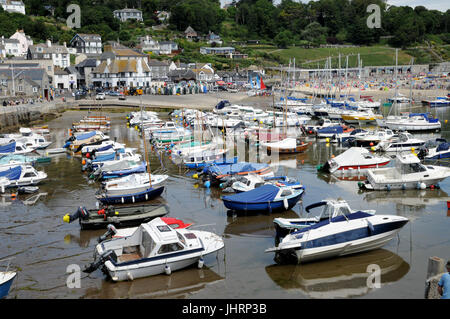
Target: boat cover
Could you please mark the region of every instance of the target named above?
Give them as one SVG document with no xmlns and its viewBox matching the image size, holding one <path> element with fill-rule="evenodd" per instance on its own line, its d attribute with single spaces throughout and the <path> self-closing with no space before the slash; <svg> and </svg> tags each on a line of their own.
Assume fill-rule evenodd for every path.
<svg viewBox="0 0 450 319">
<path fill-rule="evenodd" d="M 107 161 L 111 161 L 115 159 L 116 155 L 115 153 L 110 153 L 112 154 L 101 155 L 96 157 L 92 162 L 95 163 Z"/>
<path fill-rule="evenodd" d="M 211 165 L 204 168 L 204 173 L 208 173 L 215 174 L 219 175 L 234 174 L 242 172 L 251 172 L 260 170 L 270 166 L 264 163 L 257 163 L 239 162 L 239 163 L 228 165 L 230 164 L 220 165 Z"/>
<path fill-rule="evenodd" d="M 335 134 L 343 133 L 343 127 L 341 126 L 330 126 L 332 127 L 327 127 L 318 129 L 317 132 L 318 134 L 337 133 Z"/>
<path fill-rule="evenodd" d="M 96 135 L 98 133 L 95 131 L 90 132 L 85 134 L 78 135 L 75 137 L 77 141 L 78 140 L 83 140 L 88 139 Z"/>
<path fill-rule="evenodd" d="M 109 145 L 96 149 L 96 152 L 103 152 L 108 150 L 114 147 L 112 146 L 114 145 L 110 144 Z"/>
<path fill-rule="evenodd" d="M 261 203 L 270 202 L 274 200 L 278 193 L 280 188 L 270 184 L 267 184 L 249 191 L 227 196 L 223 196 L 222 199 L 225 200 L 238 203 Z"/>
<path fill-rule="evenodd" d="M 116 175 L 127 175 L 137 173 L 141 173 L 146 172 L 146 166 L 144 161 L 142 164 L 136 167 L 120 170 L 113 171 L 103 172 L 103 176 Z"/>
<path fill-rule="evenodd" d="M 0 153 L 4 153 L 2 154 L 9 153 L 14 153 L 16 148 L 16 143 L 14 140 L 14 142 L 4 145 L 0 145 Z"/>
<path fill-rule="evenodd" d="M 439 122 L 439 119 L 437 118 L 430 118 L 430 113 L 413 113 L 409 114 L 409 117 L 418 116 L 423 116 L 427 121 L 427 122 L 431 123 L 435 123 Z"/>
<path fill-rule="evenodd" d="M 436 152 L 446 151 L 449 150 L 450 146 L 450 143 L 443 143 L 441 144 L 437 147 Z"/>
<path fill-rule="evenodd" d="M 23 163 L 30 163 L 34 161 L 35 159 L 36 158 L 29 157 L 22 155 L 16 154 L 12 154 L 10 155 L 0 155 L 0 165 L 4 164 L 8 164 L 12 161 L 15 161 Z"/>
<path fill-rule="evenodd" d="M 22 167 L 20 166 L 15 166 L 17 167 L 10 168 L 6 170 L 2 171 L 0 171 L 0 177 L 5 177 L 9 179 L 10 180 L 17 180 L 20 178 L 22 170 Z"/>
</svg>

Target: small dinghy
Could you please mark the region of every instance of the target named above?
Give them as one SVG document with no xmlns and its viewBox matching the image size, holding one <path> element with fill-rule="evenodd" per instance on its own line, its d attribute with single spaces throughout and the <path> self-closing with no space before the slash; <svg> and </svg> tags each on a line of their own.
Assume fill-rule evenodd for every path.
<svg viewBox="0 0 450 319">
<path fill-rule="evenodd" d="M 95 261 L 83 270 L 89 274 L 100 267 L 113 281 L 133 280 L 139 278 L 162 274 L 170 275 L 174 271 L 197 264 L 198 268 L 202 268 L 204 263 L 203 257 L 218 251 L 224 247 L 224 243 L 221 237 L 210 232 L 187 229 L 173 229 L 160 218 L 155 218 L 152 222 L 141 224 L 130 236 L 108 240 L 97 245 L 95 249 Z"/>
<path fill-rule="evenodd" d="M 324 164 L 317 167 L 318 171 L 321 171 L 329 173 L 335 173 L 338 171 L 351 171 L 359 173 L 367 171 L 367 169 L 373 169 L 387 165 L 391 161 L 390 158 L 385 157 L 377 156 L 373 154 L 368 150 L 364 148 L 360 147 L 352 147 L 347 150 L 341 154 L 329 160 Z"/>
<path fill-rule="evenodd" d="M 67 214 L 63 218 L 64 222 L 70 223 L 78 219 L 81 229 L 96 229 L 105 228 L 110 224 L 111 224 L 118 228 L 123 227 L 133 227 L 149 221 L 157 217 L 161 217 L 169 213 L 169 208 L 165 205 L 141 205 L 139 206 L 116 206 L 118 207 L 111 206 L 99 209 L 87 209 L 84 207 L 79 207 L 76 213 L 72 215 Z"/>
<path fill-rule="evenodd" d="M 102 204 L 107 205 L 124 204 L 142 202 L 151 200 L 161 195 L 164 190 L 164 186 L 157 187 L 150 187 L 143 191 L 135 193 L 123 194 L 122 195 L 110 196 L 106 194 L 97 195 L 96 197 Z"/>
<path fill-rule="evenodd" d="M 396 157 L 396 163 L 395 167 L 383 168 L 376 170 L 369 169 L 367 172 L 367 180 L 364 182 L 359 182 L 358 185 L 360 189 L 374 190 L 390 190 L 399 189 L 403 190 L 408 189 L 424 189 L 433 185 L 433 187 L 438 187 L 439 182 L 450 176 L 450 168 L 446 167 L 426 165 L 421 164 L 420 159 L 413 154 L 409 153 L 410 154 L 398 154 Z"/>
<path fill-rule="evenodd" d="M 275 226 L 276 234 L 277 238 L 281 238 L 284 237 L 291 232 L 311 226 L 316 224 L 322 221 L 339 216 L 342 213 L 346 215 L 356 212 L 356 211 L 351 209 L 348 204 L 345 200 L 327 200 L 319 202 L 307 206 L 305 209 L 308 215 L 313 208 L 323 207 L 322 211 L 318 216 L 303 218 L 294 218 L 290 219 L 282 218 L 275 218 L 273 222 Z M 376 212 L 373 210 L 364 210 L 363 212 L 373 215 Z"/>
<path fill-rule="evenodd" d="M 397 235 L 397 234 L 408 221 L 405 217 L 393 215 L 374 215 L 363 211 L 353 212 L 346 210 L 340 210 L 334 218 L 330 213 L 329 218 L 304 228 L 292 232 L 282 239 L 277 246 L 266 250 L 265 252 L 275 252 L 279 257 L 294 258 L 297 263 L 309 262 L 329 258 L 333 258 L 373 250 L 381 247 Z"/>
<path fill-rule="evenodd" d="M 304 142 L 298 138 L 287 138 L 277 142 L 261 142 L 261 146 L 266 148 L 268 154 L 275 152 L 281 154 L 286 154 L 299 153 L 304 152 L 308 148 L 309 144 Z"/>
<path fill-rule="evenodd" d="M 46 154 L 48 155 L 59 154 L 66 153 L 67 151 L 67 149 L 63 148 L 52 148 L 54 149 L 50 149 L 46 150 Z"/>
<path fill-rule="evenodd" d="M 280 187 L 271 184 L 267 184 L 249 191 L 227 196 L 223 196 L 222 199 L 226 208 L 235 211 L 265 211 L 270 212 L 288 210 L 295 206 L 304 193 L 304 189 L 296 189 Z"/>
<path fill-rule="evenodd" d="M 17 191 L 19 195 L 28 194 L 33 194 L 39 191 L 39 187 L 35 186 L 21 186 L 23 187 L 19 187 Z"/>
</svg>

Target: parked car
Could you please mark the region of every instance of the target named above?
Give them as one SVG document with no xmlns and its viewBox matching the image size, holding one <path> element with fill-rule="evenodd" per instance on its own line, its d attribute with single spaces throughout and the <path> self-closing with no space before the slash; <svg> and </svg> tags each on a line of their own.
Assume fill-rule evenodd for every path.
<svg viewBox="0 0 450 319">
<path fill-rule="evenodd" d="M 110 91 L 109 90 L 108 95 L 113 96 L 120 96 L 120 93 L 115 91 Z"/>
<path fill-rule="evenodd" d="M 126 100 L 126 96 L 122 93 L 119 93 L 119 100 Z"/>
<path fill-rule="evenodd" d="M 105 93 L 98 93 L 96 96 L 96 100 L 105 100 L 106 96 Z"/>
</svg>

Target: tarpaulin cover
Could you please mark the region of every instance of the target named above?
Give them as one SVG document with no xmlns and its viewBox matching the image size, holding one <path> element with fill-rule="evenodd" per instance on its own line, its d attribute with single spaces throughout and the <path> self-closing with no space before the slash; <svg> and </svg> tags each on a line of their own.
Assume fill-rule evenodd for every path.
<svg viewBox="0 0 450 319">
<path fill-rule="evenodd" d="M 112 148 L 113 148 L 113 145 L 111 144 L 106 146 L 105 146 L 101 148 L 96 149 L 96 152 L 103 152 Z"/>
<path fill-rule="evenodd" d="M 95 131 L 93 131 L 85 134 L 77 135 L 76 138 L 78 140 L 83 140 L 88 139 L 96 135 L 98 133 Z"/>
<path fill-rule="evenodd" d="M 317 133 L 343 133 L 343 127 L 339 126 L 335 126 L 331 127 L 327 127 L 323 128 L 317 130 Z"/>
<path fill-rule="evenodd" d="M 12 143 L 4 145 L 0 145 L 0 153 L 4 154 L 7 153 L 14 153 L 15 151 L 16 146 L 16 142 L 12 142 Z"/>
<path fill-rule="evenodd" d="M 242 162 L 238 163 L 229 165 L 212 165 L 205 168 L 204 172 L 209 173 L 220 175 L 240 173 L 241 172 L 250 172 L 260 170 L 265 168 L 269 166 L 268 164 L 262 163 L 253 163 Z"/>
<path fill-rule="evenodd" d="M 10 168 L 6 170 L 2 171 L 0 171 L 0 177 L 5 177 L 9 179 L 10 180 L 18 180 L 20 177 L 22 171 L 22 167 L 20 166 L 15 166 L 17 167 Z"/>
<path fill-rule="evenodd" d="M 436 152 L 444 151 L 449 150 L 450 146 L 450 143 L 443 143 L 441 144 L 437 147 Z"/>
<path fill-rule="evenodd" d="M 146 166 L 144 161 L 141 165 L 136 167 L 122 170 L 112 171 L 105 172 L 104 171 L 103 176 L 114 175 L 127 175 L 137 173 L 141 173 L 146 172 Z"/>
<path fill-rule="evenodd" d="M 260 203 L 269 202 L 274 200 L 279 191 L 279 188 L 271 184 L 267 184 L 249 191 L 233 195 L 227 196 L 223 196 L 222 199 L 228 201 L 239 203 Z"/>
<path fill-rule="evenodd" d="M 114 153 L 112 153 L 110 154 L 98 156 L 91 162 L 95 163 L 107 161 L 111 161 L 115 159 L 116 154 Z"/>
</svg>

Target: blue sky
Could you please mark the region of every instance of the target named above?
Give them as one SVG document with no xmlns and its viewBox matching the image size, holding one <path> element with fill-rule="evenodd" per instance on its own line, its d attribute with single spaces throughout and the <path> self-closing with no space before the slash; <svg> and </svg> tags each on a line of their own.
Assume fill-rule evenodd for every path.
<svg viewBox="0 0 450 319">
<path fill-rule="evenodd" d="M 422 5 L 431 10 L 431 9 L 435 10 L 439 10 L 444 12 L 450 9 L 450 1 L 448 0 L 387 0 L 387 3 L 391 5 L 400 6 L 407 6 L 414 7 Z M 223 4 L 232 2 L 230 0 L 221 0 L 222 5 Z M 299 0 L 305 3 L 309 2 L 311 0 Z M 281 0 L 274 0 L 276 4 L 277 3 L 281 2 Z"/>
</svg>

